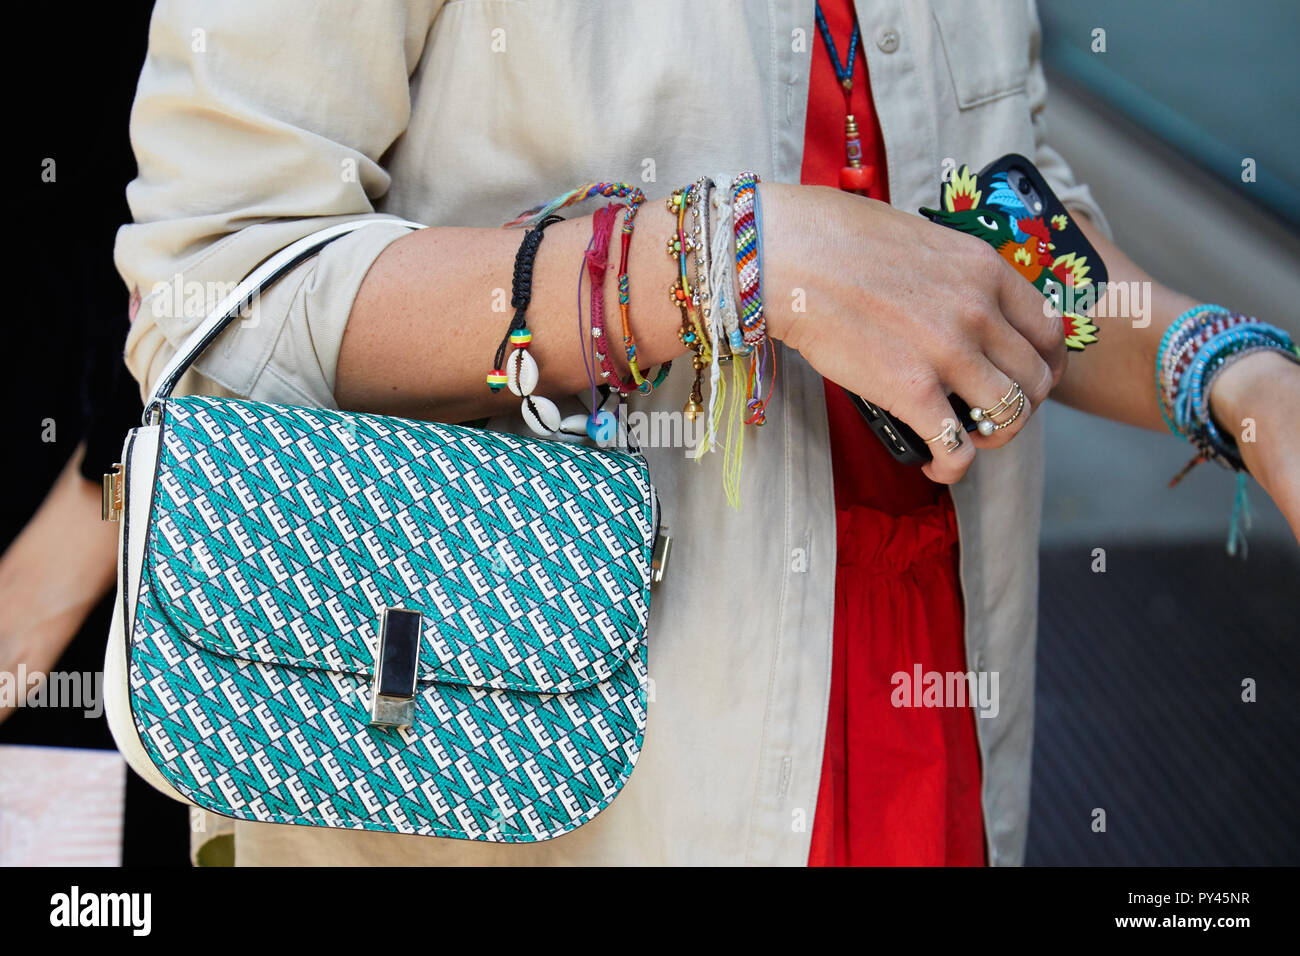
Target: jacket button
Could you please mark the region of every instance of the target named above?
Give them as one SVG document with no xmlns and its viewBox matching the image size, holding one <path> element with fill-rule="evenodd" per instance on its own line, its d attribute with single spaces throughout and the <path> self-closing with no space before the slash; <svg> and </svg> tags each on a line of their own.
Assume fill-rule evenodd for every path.
<svg viewBox="0 0 1300 956">
<path fill-rule="evenodd" d="M 900 42 L 899 35 L 896 30 L 889 28 L 882 28 L 877 32 L 876 39 L 877 45 L 880 50 L 885 53 L 890 54 L 894 52 L 898 49 Z"/>
</svg>

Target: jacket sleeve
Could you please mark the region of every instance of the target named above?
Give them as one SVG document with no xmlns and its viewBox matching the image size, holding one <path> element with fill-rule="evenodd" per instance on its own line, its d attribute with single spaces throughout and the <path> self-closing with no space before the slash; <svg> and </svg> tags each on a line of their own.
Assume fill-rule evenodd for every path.
<svg viewBox="0 0 1300 956">
<path fill-rule="evenodd" d="M 129 124 L 139 173 L 126 192 L 134 222 L 119 229 L 115 250 L 116 265 L 132 296 L 133 320 L 126 346 L 126 364 L 145 392 L 179 345 L 220 299 L 262 260 L 292 242 L 330 224 L 364 217 L 381 221 L 338 240 L 276 284 L 208 350 L 177 391 L 221 391 L 268 400 L 331 407 L 338 349 L 357 289 L 376 256 L 407 229 L 375 211 L 390 184 L 380 159 L 406 128 L 410 113 L 409 83 L 442 0 L 259 0 L 250 4 L 203 0 L 159 0 L 152 16 L 148 48 Z"/>
<path fill-rule="evenodd" d="M 1029 66 L 1027 89 L 1034 132 L 1035 150 L 1031 159 L 1066 207 L 1088 217 L 1107 237 L 1111 235 L 1109 224 L 1087 185 L 1078 182 L 1068 163 L 1047 141 L 1047 129 L 1044 114 L 1048 90 L 1041 59 L 1041 26 L 1035 0 L 1028 0 L 1031 25 Z"/>
</svg>

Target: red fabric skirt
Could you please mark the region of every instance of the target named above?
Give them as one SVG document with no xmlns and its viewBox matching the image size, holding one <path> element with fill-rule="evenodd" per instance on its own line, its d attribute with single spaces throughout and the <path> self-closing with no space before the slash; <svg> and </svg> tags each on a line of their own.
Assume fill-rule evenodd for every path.
<svg viewBox="0 0 1300 956">
<path fill-rule="evenodd" d="M 912 679 L 917 664 L 924 673 L 966 671 L 955 515 L 947 490 L 922 479 L 927 489 L 914 482 L 920 471 L 897 465 L 871 433 L 857 435 L 860 416 L 842 390 L 828 382 L 827 399 L 832 429 L 838 436 L 833 445 L 837 507 L 837 555 L 832 682 L 821 782 L 814 819 L 809 865 L 983 865 L 984 845 L 980 793 L 980 760 L 970 707 L 894 707 L 897 674 Z"/>
</svg>

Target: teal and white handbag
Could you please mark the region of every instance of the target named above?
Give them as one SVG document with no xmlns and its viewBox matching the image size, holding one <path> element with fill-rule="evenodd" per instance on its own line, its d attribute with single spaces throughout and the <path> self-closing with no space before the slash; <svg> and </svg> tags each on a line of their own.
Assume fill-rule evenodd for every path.
<svg viewBox="0 0 1300 956">
<path fill-rule="evenodd" d="M 210 315 L 167 367 L 146 405 L 145 420 L 125 441 L 122 465 L 105 480 L 105 515 L 120 519 L 119 590 L 106 664 L 110 727 L 129 764 L 161 790 L 215 813 L 243 820 L 516 843 L 550 839 L 588 822 L 613 800 L 634 769 L 646 726 L 646 632 L 652 580 L 660 569 L 658 499 L 640 454 L 389 417 L 201 396 L 171 397 L 179 376 L 265 286 L 341 235 L 368 224 L 354 221 L 306 237 L 265 262 Z"/>
</svg>

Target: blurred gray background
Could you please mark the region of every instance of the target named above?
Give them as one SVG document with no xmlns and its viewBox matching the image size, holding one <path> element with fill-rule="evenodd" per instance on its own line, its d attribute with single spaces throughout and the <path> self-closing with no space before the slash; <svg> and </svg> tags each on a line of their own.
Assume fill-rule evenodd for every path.
<svg viewBox="0 0 1300 956">
<path fill-rule="evenodd" d="M 1045 410 L 1049 453 L 1044 523 L 1034 782 L 1028 860 L 1032 864 L 1300 864 L 1300 692 L 1300 547 L 1277 510 L 1253 482 L 1250 496 L 1254 514 L 1246 561 L 1224 554 L 1234 487 L 1230 472 L 1204 464 L 1173 490 L 1167 482 L 1191 457 L 1189 445 L 1050 404 Z M 1048 138 L 1096 194 L 1120 246 L 1157 279 L 1205 300 L 1259 316 L 1300 336 L 1300 77 L 1296 65 L 1300 4 L 1281 0 L 1088 0 L 1039 0 L 1049 84 Z M 1091 573 L 1093 548 L 1106 549 L 1107 573 Z M 1242 183 L 1242 161 L 1255 159 L 1257 181 Z M 1242 702 L 1243 681 L 1255 681 L 1257 701 Z M 1105 30 L 1105 53 L 1091 49 L 1098 28 Z M 1094 830 L 1097 809 L 1106 812 L 1106 831 Z"/>
</svg>

